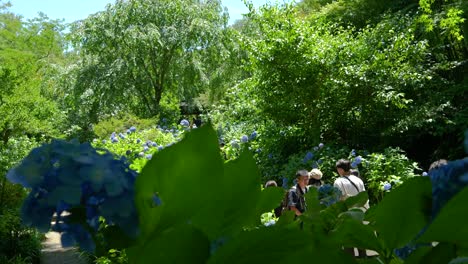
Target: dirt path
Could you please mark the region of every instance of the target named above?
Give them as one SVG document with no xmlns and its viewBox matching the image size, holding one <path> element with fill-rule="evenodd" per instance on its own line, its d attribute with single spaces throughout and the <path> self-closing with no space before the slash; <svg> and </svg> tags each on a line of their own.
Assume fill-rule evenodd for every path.
<svg viewBox="0 0 468 264">
<path fill-rule="evenodd" d="M 60 234 L 56 232 L 50 232 L 46 234 L 46 239 L 43 243 L 43 247 L 41 257 L 41 263 L 44 264 L 87 264 L 86 260 L 82 257 L 81 258 L 79 253 L 76 248 L 62 248 L 60 240 Z"/>
</svg>

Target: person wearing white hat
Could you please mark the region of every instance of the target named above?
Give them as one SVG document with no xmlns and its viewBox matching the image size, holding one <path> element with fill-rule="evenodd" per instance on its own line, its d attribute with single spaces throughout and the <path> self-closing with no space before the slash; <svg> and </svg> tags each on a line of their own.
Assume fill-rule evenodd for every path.
<svg viewBox="0 0 468 264">
<path fill-rule="evenodd" d="M 323 183 L 321 179 L 323 175 L 321 171 L 319 169 L 313 168 L 309 173 L 309 178 L 308 187 L 312 187 L 312 186 L 317 188 L 323 185 Z"/>
</svg>

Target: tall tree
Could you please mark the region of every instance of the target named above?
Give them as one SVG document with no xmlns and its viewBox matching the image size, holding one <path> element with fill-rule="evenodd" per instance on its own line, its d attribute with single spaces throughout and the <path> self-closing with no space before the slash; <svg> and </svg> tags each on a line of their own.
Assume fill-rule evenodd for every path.
<svg viewBox="0 0 468 264">
<path fill-rule="evenodd" d="M 55 102 L 45 95 L 41 86 L 41 82 L 49 67 L 62 53 L 62 41 L 60 31 L 62 27 L 60 21 L 50 20 L 44 15 L 40 15 L 38 18 L 24 22 L 21 17 L 8 11 L 9 5 L 0 3 L 0 138 L 5 144 L 11 136 L 24 134 L 57 136 L 60 134 L 58 130 L 59 124 L 63 117 Z"/>
<path fill-rule="evenodd" d="M 72 30 L 72 37 L 75 48 L 79 51 L 83 64 L 78 73 L 74 91 L 80 105 L 84 100 L 91 109 L 97 109 L 101 112 L 110 113 L 125 109 L 129 109 L 142 116 L 158 114 L 161 99 L 164 93 L 172 93 L 183 99 L 191 99 L 209 85 L 214 62 L 222 61 L 223 40 L 227 17 L 222 12 L 220 1 L 181 0 L 133 0 L 127 1 L 119 0 L 113 5 L 108 5 L 107 9 L 75 24 Z"/>
</svg>

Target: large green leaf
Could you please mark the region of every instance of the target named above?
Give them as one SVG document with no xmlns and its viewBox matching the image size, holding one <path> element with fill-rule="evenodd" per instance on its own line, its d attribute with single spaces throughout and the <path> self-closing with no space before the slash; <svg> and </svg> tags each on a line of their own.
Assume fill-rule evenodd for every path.
<svg viewBox="0 0 468 264">
<path fill-rule="evenodd" d="M 468 219 L 468 210 L 466 209 L 468 198 L 468 188 L 465 188 L 455 196 L 445 205 L 420 239 L 420 241 L 430 242 L 433 241 L 453 243 L 466 247 L 468 246 L 468 227 L 466 224 L 466 219 Z"/>
<path fill-rule="evenodd" d="M 209 264 L 218 263 L 290 263 L 309 261 L 313 259 L 315 263 L 354 263 L 354 259 L 343 252 L 338 248 L 327 248 L 322 246 L 319 251 L 311 238 L 312 234 L 303 230 L 270 227 L 268 228 L 261 228 L 247 232 L 242 233 L 232 241 L 228 241 L 224 246 L 218 249 L 208 262 Z"/>
<path fill-rule="evenodd" d="M 216 133 L 210 126 L 205 126 L 189 132 L 182 141 L 161 151 L 144 167 L 136 182 L 136 202 L 139 213 L 141 230 L 143 235 L 150 235 L 154 232 L 159 232 L 179 222 L 192 222 L 195 226 L 204 227 L 210 226 L 217 227 L 216 223 L 222 216 L 221 209 L 225 205 L 216 203 L 227 193 L 223 193 L 223 164 L 220 156 Z M 153 206 L 153 197 L 156 193 L 161 203 L 157 206 Z"/>
<path fill-rule="evenodd" d="M 358 195 L 350 197 L 344 201 L 348 209 L 355 207 L 362 207 L 366 204 L 368 200 L 368 196 L 367 192 L 363 191 L 365 192 L 360 192 Z"/>
<path fill-rule="evenodd" d="M 384 241 L 387 248 L 391 249 L 403 246 L 408 242 L 414 238 L 427 223 L 430 214 L 431 188 L 431 184 L 429 178 L 425 177 L 416 177 L 409 180 L 402 185 L 385 196 L 374 212 L 375 216 L 375 228 Z"/>
<path fill-rule="evenodd" d="M 435 247 L 426 246 L 419 248 L 409 256 L 405 263 L 406 264 L 413 264 L 424 263 L 430 264 L 447 263 L 451 260 L 456 257 L 456 250 L 453 244 L 444 243 L 440 243 Z"/>
<path fill-rule="evenodd" d="M 378 252 L 382 252 L 382 246 L 380 240 L 376 236 L 375 232 L 372 227 L 364 224 L 360 221 L 351 218 L 347 218 L 342 222 L 341 222 L 335 230 L 331 233 L 334 237 L 342 246 L 349 247 L 355 247 L 357 248 L 374 250 Z"/>
<path fill-rule="evenodd" d="M 192 225 L 182 224 L 170 228 L 146 241 L 145 243 L 129 249 L 127 251 L 129 259 L 129 263 L 201 263 L 205 263 L 209 256 L 210 252 L 210 243 L 207 237 L 202 232 L 198 230 Z"/>
<path fill-rule="evenodd" d="M 219 220 L 216 224 L 220 224 L 219 232 L 215 236 L 228 236 L 239 232 L 243 227 L 252 226 L 259 223 L 261 214 L 270 211 L 279 205 L 283 196 L 283 189 L 270 187 L 261 191 L 260 186 L 260 177 L 254 160 L 250 152 L 244 151 L 237 160 L 227 162 L 224 167 L 224 176 L 219 179 L 222 195 L 212 202 L 218 204 L 222 214 Z"/>
</svg>

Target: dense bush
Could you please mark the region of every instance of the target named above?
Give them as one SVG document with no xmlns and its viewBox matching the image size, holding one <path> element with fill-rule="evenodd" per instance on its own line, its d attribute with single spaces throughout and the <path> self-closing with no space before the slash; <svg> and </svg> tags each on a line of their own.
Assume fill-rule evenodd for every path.
<svg viewBox="0 0 468 264">
<path fill-rule="evenodd" d="M 22 159 L 26 156 L 29 151 L 38 145 L 37 142 L 26 137 L 19 137 L 17 138 L 10 138 L 7 144 L 2 144 L 0 148 L 0 242 L 0 263 L 39 263 L 42 235 L 32 228 L 25 227 L 20 217 L 19 209 L 28 192 L 21 185 L 15 185 L 6 180 L 5 176 L 6 172 L 18 163 Z"/>
<path fill-rule="evenodd" d="M 353 247 L 375 250 L 378 254 L 374 262 L 385 263 L 421 263 L 433 259 L 444 263 L 467 255 L 462 249 L 467 246 L 464 206 L 468 197 L 468 180 L 465 176 L 468 170 L 468 159 L 453 161 L 447 165 L 429 172 L 429 177 L 413 177 L 384 197 L 381 202 L 366 212 L 359 209 L 368 199 L 366 192 L 342 201 L 327 204 L 322 195 L 334 191 L 312 189 L 306 195 L 308 210 L 296 220 L 291 212 L 285 213 L 273 224 L 271 215 L 265 215 L 262 224 L 261 215 L 274 209 L 283 197 L 283 190 L 279 188 L 260 188 L 260 177 L 251 153 L 243 151 L 237 159 L 225 163 L 220 155 L 216 132 L 207 126 L 187 133 L 182 141 L 156 154 L 146 165 L 136 179 L 135 190 L 135 203 L 139 217 L 139 239 L 134 241 L 114 232 L 113 241 L 123 243 L 110 253 L 115 261 L 125 261 L 125 255 L 130 263 L 151 262 L 155 261 L 168 262 L 217 263 L 246 262 L 266 260 L 270 263 L 281 263 L 292 260 L 311 259 L 323 263 L 356 263 L 355 259 L 343 252 L 342 247 Z M 86 151 L 76 155 L 72 148 L 68 152 L 59 151 L 60 157 L 68 161 L 63 163 L 62 169 L 72 172 L 69 181 L 85 179 L 85 174 L 76 173 L 76 166 L 85 166 L 93 170 L 119 170 L 115 163 L 103 164 L 99 158 L 90 159 Z M 34 177 L 25 177 L 33 167 L 27 165 L 38 161 L 32 156 L 22 161 L 22 165 L 9 172 L 11 180 L 29 186 L 40 180 L 41 173 L 47 175 L 57 169 L 53 156 L 43 164 L 48 167 Z M 133 205 L 121 200 L 106 209 L 125 213 Z M 86 214 L 80 214 L 74 206 L 69 210 L 78 222 L 85 225 Z M 63 191 L 59 197 L 68 200 L 75 196 Z M 118 225 L 126 232 L 134 230 L 136 226 Z M 352 161 L 357 166 L 365 160 L 357 156 Z M 40 215 L 32 225 L 38 225 L 46 215 Z M 50 197 L 48 193 L 42 197 L 31 197 L 32 201 Z M 109 264 L 110 258 L 98 260 Z M 388 155 L 397 157 L 397 150 Z M 120 168 L 122 173 L 128 173 L 128 169 Z M 49 198 L 57 201 L 57 196 L 53 195 Z M 84 199 L 90 198 L 83 192 Z M 95 181 L 101 178 L 91 177 Z M 61 240 L 65 244 L 71 241 Z M 125 254 L 120 254 L 125 247 Z M 370 222 L 364 225 L 363 220 Z"/>
</svg>

